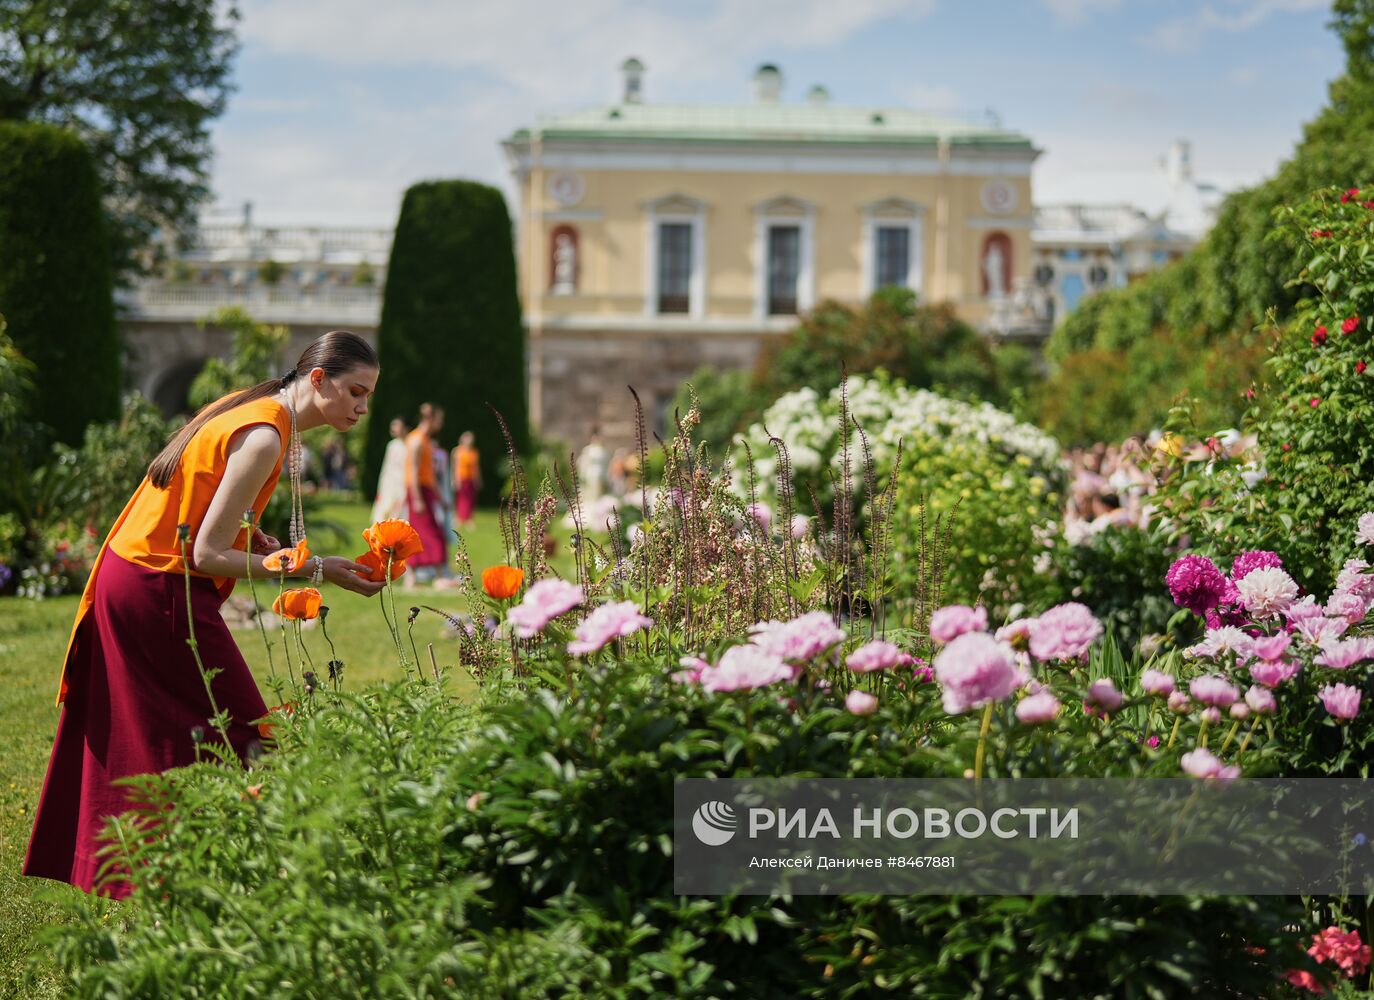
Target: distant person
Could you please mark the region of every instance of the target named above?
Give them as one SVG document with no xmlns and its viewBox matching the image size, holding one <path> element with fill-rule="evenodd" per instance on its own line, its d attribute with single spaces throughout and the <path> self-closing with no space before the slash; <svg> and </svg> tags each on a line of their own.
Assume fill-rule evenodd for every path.
<svg viewBox="0 0 1374 1000">
<path fill-rule="evenodd" d="M 314 341 L 285 374 L 224 397 L 200 410 L 165 446 L 108 534 L 86 584 L 64 659 L 57 701 L 63 708 L 22 872 L 94 891 L 102 864 L 100 835 L 109 817 L 126 812 L 132 791 L 120 779 L 190 765 L 201 755 L 197 742 L 223 739 L 211 725 L 212 701 L 229 719 L 224 727 L 233 752 L 245 759 L 261 748 L 258 723 L 269 711 L 220 610 L 238 578 L 276 579 L 284 572 L 294 584 L 327 582 L 369 597 L 383 587 L 364 578 L 369 569 L 348 558 L 309 556 L 300 511 L 300 433 L 326 425 L 345 433 L 365 415 L 379 376 L 378 355 L 361 336 L 336 330 Z M 276 488 L 285 464 L 291 486 L 291 552 L 281 553 L 278 539 L 240 526 L 247 510 L 257 522 Z M 99 891 L 118 899 L 130 894 L 133 884 L 116 874 Z M 207 683 L 188 644 L 193 632 L 203 662 L 216 673 Z M 263 564 L 268 553 L 287 562 L 280 568 Z"/>
<path fill-rule="evenodd" d="M 404 420 L 398 416 L 390 421 L 389 430 L 391 436 L 385 451 L 378 480 L 375 500 L 372 510 L 372 521 L 406 517 L 406 447 L 405 440 L 408 430 Z"/>
<path fill-rule="evenodd" d="M 624 497 L 627 487 L 628 451 L 624 448 L 617 448 L 612 454 L 608 468 L 609 484 L 611 493 L 617 497 Z"/>
<path fill-rule="evenodd" d="M 432 581 L 447 565 L 446 540 L 441 527 L 443 516 L 442 502 L 438 493 L 433 452 L 434 448 L 432 434 L 437 422 L 442 423 L 442 417 L 431 403 L 422 404 L 418 424 L 405 438 L 406 455 L 405 476 L 406 480 L 407 518 L 419 535 L 424 549 L 407 561 L 412 573 L 408 575 L 410 585 Z"/>
<path fill-rule="evenodd" d="M 435 474 L 436 490 L 439 507 L 438 520 L 445 540 L 452 536 L 454 520 L 453 512 L 454 490 L 448 451 L 438 443 L 438 437 L 443 428 L 445 417 L 444 408 L 436 406 L 431 435 L 431 451 Z M 440 577 L 447 577 L 449 568 L 447 562 L 440 569 Z"/>
<path fill-rule="evenodd" d="M 454 472 L 455 488 L 455 513 L 458 526 L 465 528 L 472 524 L 477 501 L 482 485 L 479 453 L 475 446 L 475 436 L 470 430 L 463 433 L 453 451 L 451 464 Z"/>
<path fill-rule="evenodd" d="M 578 458 L 578 476 L 582 498 L 588 501 L 596 500 L 606 493 L 608 485 L 609 453 L 600 438 L 599 427 L 593 427 L 590 440 L 582 449 Z"/>
</svg>

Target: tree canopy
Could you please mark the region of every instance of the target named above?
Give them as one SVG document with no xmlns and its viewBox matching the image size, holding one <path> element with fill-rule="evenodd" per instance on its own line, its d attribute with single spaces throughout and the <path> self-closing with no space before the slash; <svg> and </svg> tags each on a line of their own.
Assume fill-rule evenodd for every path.
<svg viewBox="0 0 1374 1000">
<path fill-rule="evenodd" d="M 0 0 L 0 120 L 42 122 L 68 127 L 82 137 L 94 155 L 103 184 L 113 258 L 119 270 L 127 269 L 159 228 L 184 229 L 193 221 L 195 206 L 208 194 L 209 123 L 223 112 L 230 89 L 229 72 L 236 49 L 237 7 L 209 0 Z"/>
</svg>

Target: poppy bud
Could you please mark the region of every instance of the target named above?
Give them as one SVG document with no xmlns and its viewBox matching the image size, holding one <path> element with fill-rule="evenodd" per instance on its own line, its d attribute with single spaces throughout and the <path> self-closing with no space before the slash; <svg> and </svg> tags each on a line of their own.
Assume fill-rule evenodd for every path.
<svg viewBox="0 0 1374 1000">
<path fill-rule="evenodd" d="M 191 728 L 190 734 L 193 744 L 199 744 L 204 742 L 205 734 L 204 726 L 196 725 Z"/>
<path fill-rule="evenodd" d="M 330 608 L 325 605 L 321 605 L 318 616 L 322 622 L 327 618 Z"/>
<path fill-rule="evenodd" d="M 408 624 L 413 624 L 420 613 L 421 609 L 415 606 L 412 606 L 409 611 L 408 620 Z"/>
<path fill-rule="evenodd" d="M 312 694 L 317 690 L 318 686 L 316 676 L 313 671 L 305 671 L 303 675 L 305 690 L 308 695 Z"/>
<path fill-rule="evenodd" d="M 177 525 L 177 536 L 180 542 L 185 542 L 189 541 L 190 535 L 190 525 L 187 523 L 181 523 Z"/>
</svg>

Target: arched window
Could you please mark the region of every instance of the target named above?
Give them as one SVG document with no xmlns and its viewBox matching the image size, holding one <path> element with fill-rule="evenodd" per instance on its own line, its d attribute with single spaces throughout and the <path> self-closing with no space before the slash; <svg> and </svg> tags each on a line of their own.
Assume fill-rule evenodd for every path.
<svg viewBox="0 0 1374 1000">
<path fill-rule="evenodd" d="M 1010 238 L 1004 231 L 994 231 L 985 237 L 979 259 L 980 265 L 982 294 L 986 297 L 1002 297 L 1010 294 L 1013 269 L 1012 246 Z"/>
<path fill-rule="evenodd" d="M 553 229 L 550 235 L 549 252 L 549 287 L 552 295 L 567 295 L 576 294 L 578 290 L 580 263 L 580 249 L 577 230 L 570 225 L 560 225 Z"/>
</svg>

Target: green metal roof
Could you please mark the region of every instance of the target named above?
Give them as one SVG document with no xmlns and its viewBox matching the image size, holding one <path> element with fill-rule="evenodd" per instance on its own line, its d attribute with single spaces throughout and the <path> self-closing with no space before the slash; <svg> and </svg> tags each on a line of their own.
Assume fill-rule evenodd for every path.
<svg viewBox="0 0 1374 1000">
<path fill-rule="evenodd" d="M 517 129 L 509 141 L 528 142 L 537 131 L 541 139 L 714 142 L 861 143 L 933 144 L 941 140 L 961 144 L 1032 147 L 1028 137 L 993 125 L 901 109 L 846 107 L 829 105 L 756 103 L 740 105 L 683 105 L 619 104 L 585 109 L 546 118 L 533 129 Z"/>
</svg>

